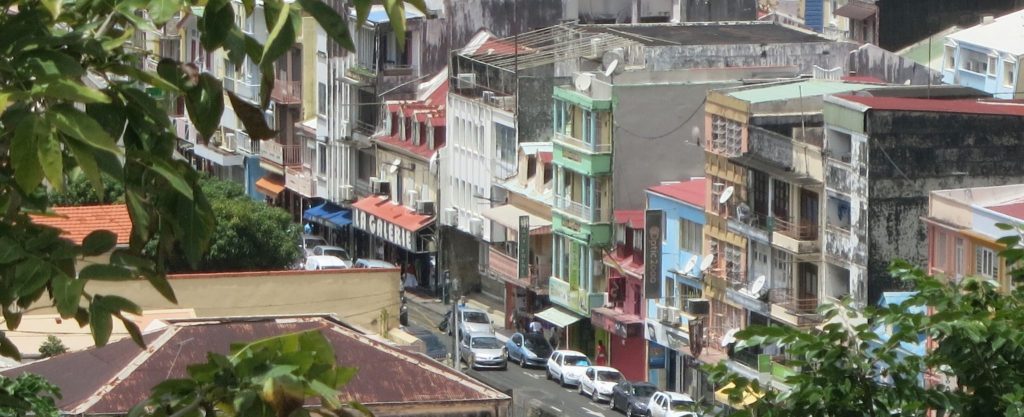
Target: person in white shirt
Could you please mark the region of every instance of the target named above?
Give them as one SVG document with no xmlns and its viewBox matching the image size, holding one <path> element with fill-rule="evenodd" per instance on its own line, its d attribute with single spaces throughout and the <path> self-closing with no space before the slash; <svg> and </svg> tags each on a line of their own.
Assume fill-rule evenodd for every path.
<svg viewBox="0 0 1024 417">
<path fill-rule="evenodd" d="M 408 271 L 404 274 L 403 283 L 403 287 L 407 289 L 410 288 L 414 288 L 418 286 L 418 281 L 413 273 Z"/>
<path fill-rule="evenodd" d="M 529 327 L 528 329 L 530 332 L 541 333 L 543 329 L 542 325 L 539 321 L 535 320 L 534 320 L 529 323 Z"/>
</svg>

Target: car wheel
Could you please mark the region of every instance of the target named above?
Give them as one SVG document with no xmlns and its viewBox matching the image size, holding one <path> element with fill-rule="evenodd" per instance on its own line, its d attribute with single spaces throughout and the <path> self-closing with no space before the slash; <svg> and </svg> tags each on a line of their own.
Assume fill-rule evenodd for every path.
<svg viewBox="0 0 1024 417">
<path fill-rule="evenodd" d="M 591 398 L 594 403 L 599 403 L 599 398 L 598 393 L 595 386 L 591 394 Z"/>
<path fill-rule="evenodd" d="M 525 356 L 521 356 L 519 360 L 519 366 L 522 368 L 526 368 L 526 365 Z"/>
<path fill-rule="evenodd" d="M 628 406 L 626 412 L 626 417 L 633 417 L 633 410 L 632 406 Z"/>
<path fill-rule="evenodd" d="M 613 395 L 609 400 L 609 410 L 612 411 L 617 411 L 617 408 L 615 404 L 614 397 Z"/>
<path fill-rule="evenodd" d="M 554 379 L 552 377 L 552 375 L 549 370 L 545 369 L 546 379 L 550 381 L 550 380 Z"/>
<path fill-rule="evenodd" d="M 583 395 L 585 394 L 584 391 L 582 384 L 583 383 L 580 383 L 577 388 L 578 393 L 579 395 Z"/>
<path fill-rule="evenodd" d="M 560 385 L 564 387 L 564 386 L 568 386 L 567 385 L 565 381 L 564 375 L 561 375 L 559 378 Z"/>
</svg>

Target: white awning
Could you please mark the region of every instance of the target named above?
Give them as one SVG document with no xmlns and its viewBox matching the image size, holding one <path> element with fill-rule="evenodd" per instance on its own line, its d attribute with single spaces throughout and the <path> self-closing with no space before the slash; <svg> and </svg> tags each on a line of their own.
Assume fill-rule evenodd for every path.
<svg viewBox="0 0 1024 417">
<path fill-rule="evenodd" d="M 549 323 L 561 328 L 564 328 L 582 319 L 580 316 L 570 313 L 565 312 L 556 307 L 551 307 L 536 314 L 535 317 L 539 318 Z"/>
<path fill-rule="evenodd" d="M 529 220 L 530 230 L 535 230 L 544 227 L 551 226 L 551 221 L 527 212 L 515 206 L 506 204 L 507 205 L 489 208 L 482 211 L 481 215 L 495 222 L 504 227 L 514 230 L 518 230 L 519 220 L 520 216 L 529 216 Z"/>
</svg>

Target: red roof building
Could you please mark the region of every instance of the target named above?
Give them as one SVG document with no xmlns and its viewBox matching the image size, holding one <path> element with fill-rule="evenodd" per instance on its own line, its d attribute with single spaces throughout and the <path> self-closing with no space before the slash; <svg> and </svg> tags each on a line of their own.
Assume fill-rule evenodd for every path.
<svg viewBox="0 0 1024 417">
<path fill-rule="evenodd" d="M 98 230 L 109 230 L 117 235 L 117 245 L 128 245 L 132 228 L 132 223 L 125 204 L 110 205 L 79 206 L 73 207 L 56 207 L 52 208 L 53 215 L 31 214 L 31 218 L 34 223 L 55 228 L 61 230 L 61 236 L 75 243 L 80 245 L 87 235 Z"/>
</svg>

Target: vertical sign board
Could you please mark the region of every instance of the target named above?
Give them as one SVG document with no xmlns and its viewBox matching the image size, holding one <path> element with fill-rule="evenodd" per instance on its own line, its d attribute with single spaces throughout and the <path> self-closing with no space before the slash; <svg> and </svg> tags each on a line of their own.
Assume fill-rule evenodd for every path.
<svg viewBox="0 0 1024 417">
<path fill-rule="evenodd" d="M 529 272 L 530 233 L 530 223 L 528 215 L 519 216 L 518 243 L 518 278 L 529 278 Z"/>
<path fill-rule="evenodd" d="M 645 215 L 645 233 L 644 256 L 645 273 L 644 274 L 644 291 L 646 299 L 661 298 L 661 245 L 663 232 L 662 227 L 663 211 L 659 210 L 646 210 Z"/>
</svg>

